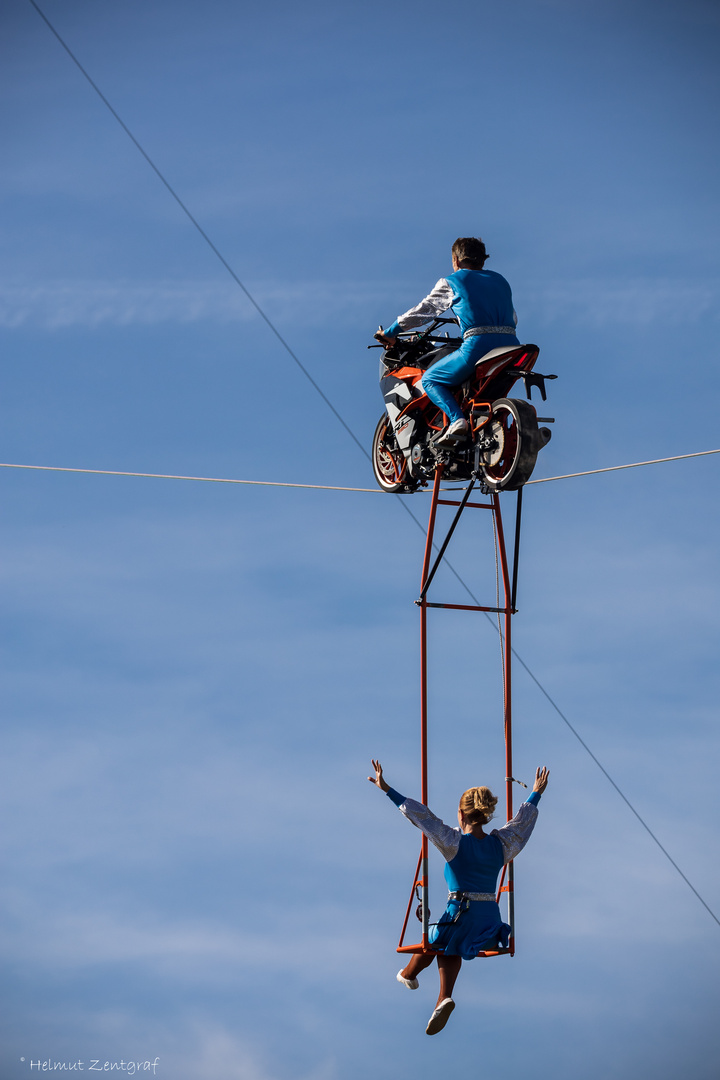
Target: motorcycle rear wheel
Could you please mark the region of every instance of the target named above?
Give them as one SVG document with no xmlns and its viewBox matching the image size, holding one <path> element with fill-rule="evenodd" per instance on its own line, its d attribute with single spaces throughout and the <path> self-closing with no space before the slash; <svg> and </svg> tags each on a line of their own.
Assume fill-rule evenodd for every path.
<svg viewBox="0 0 720 1080">
<path fill-rule="evenodd" d="M 532 474 L 539 450 L 544 443 L 538 431 L 536 411 L 526 402 L 519 399 L 501 398 L 492 403 L 493 416 L 490 422 L 490 429 L 496 443 L 496 448 L 480 454 L 481 470 L 486 484 L 492 491 L 517 490 L 525 484 Z"/>
<path fill-rule="evenodd" d="M 412 491 L 414 486 L 408 474 L 407 463 L 403 454 L 398 445 L 387 415 L 383 414 L 378 422 L 375 432 L 372 445 L 372 461 L 374 474 L 377 482 L 381 489 L 389 493 L 398 493 Z"/>
</svg>

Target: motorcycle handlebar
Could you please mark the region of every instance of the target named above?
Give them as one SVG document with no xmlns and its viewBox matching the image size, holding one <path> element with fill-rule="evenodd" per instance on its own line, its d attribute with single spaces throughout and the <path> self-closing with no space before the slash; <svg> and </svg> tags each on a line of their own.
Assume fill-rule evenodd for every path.
<svg viewBox="0 0 720 1080">
<path fill-rule="evenodd" d="M 424 339 L 438 345 L 447 344 L 451 344 L 459 346 L 462 342 L 463 338 L 441 337 L 430 337 L 423 335 Z M 387 347 L 380 343 L 367 345 L 367 349 L 380 348 L 384 349 Z M 410 341 L 399 334 L 396 341 Z M 412 332 L 407 332 L 409 336 Z"/>
</svg>

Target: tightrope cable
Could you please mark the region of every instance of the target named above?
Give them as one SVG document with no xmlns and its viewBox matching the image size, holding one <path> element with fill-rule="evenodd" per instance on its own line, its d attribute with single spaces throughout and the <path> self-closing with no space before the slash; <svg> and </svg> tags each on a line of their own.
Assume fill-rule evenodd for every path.
<svg viewBox="0 0 720 1080">
<path fill-rule="evenodd" d="M 681 460 L 720 453 L 720 449 L 692 453 L 615 466 L 562 475 L 553 477 L 543 478 L 528 481 L 527 484 L 535 484 L 583 476 L 594 475 L 602 473 L 640 467 L 655 464 Z"/>
<path fill-rule="evenodd" d="M 120 470 L 110 470 L 11 463 L 0 463 L 0 468 L 23 469 L 33 470 L 164 479 L 255 486 L 265 486 L 367 493 L 382 495 L 387 494 L 378 488 L 366 488 L 347 486 L 271 481 L 173 474 L 161 474 Z M 654 464 L 681 460 L 720 453 L 718 449 L 592 470 L 528 481 L 526 485 L 610 472 Z M 424 527 L 408 508 L 417 524 Z M 414 494 L 426 494 L 428 490 L 424 489 Z M 442 488 L 443 491 L 458 490 L 454 488 Z"/>
<path fill-rule="evenodd" d="M 379 488 L 370 489 L 329 485 L 322 485 L 286 482 L 268 481 L 172 474 L 160 474 L 145 472 L 64 467 L 6 463 L 0 463 L 0 468 L 22 469 L 42 471 L 64 472 L 85 474 L 152 478 L 172 480 L 195 481 L 199 482 L 242 485 L 340 491 L 363 492 L 377 494 L 384 494 Z"/>
</svg>

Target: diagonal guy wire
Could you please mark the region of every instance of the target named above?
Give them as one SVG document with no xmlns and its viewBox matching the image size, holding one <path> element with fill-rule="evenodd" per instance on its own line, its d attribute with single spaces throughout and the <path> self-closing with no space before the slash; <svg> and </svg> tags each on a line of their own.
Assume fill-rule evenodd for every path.
<svg viewBox="0 0 720 1080">
<path fill-rule="evenodd" d="M 595 755 L 581 736 L 515 649 L 511 648 L 512 653 L 532 680 L 598 767 L 652 839 L 718 925 L 720 926 L 720 920 L 680 868 L 660 841 Z"/>
<path fill-rule="evenodd" d="M 364 455 L 370 461 L 370 454 L 329 399 L 265 312 L 251 294 L 222 254 L 116 111 L 35 1 L 28 0 L 70 58 L 80 71 L 181 209 L 208 245 L 252 305 Z M 562 712 L 551 696 L 513 648 L 513 654 L 630 809 L 663 853 L 720 927 L 720 921 L 672 858 L 594 754 Z M 445 559 L 449 569 L 478 606 L 479 601 L 454 567 Z M 422 532 L 426 533 L 425 528 L 402 498 L 397 496 L 400 503 Z M 485 613 L 488 620 L 493 627 L 492 619 Z"/>
<path fill-rule="evenodd" d="M 77 67 L 165 187 L 169 193 L 220 261 L 232 278 L 261 317 L 360 449 L 369 457 L 365 448 L 282 335 L 259 304 L 171 185 L 108 100 L 35 1 L 29 1 L 73 62 Z"/>
</svg>

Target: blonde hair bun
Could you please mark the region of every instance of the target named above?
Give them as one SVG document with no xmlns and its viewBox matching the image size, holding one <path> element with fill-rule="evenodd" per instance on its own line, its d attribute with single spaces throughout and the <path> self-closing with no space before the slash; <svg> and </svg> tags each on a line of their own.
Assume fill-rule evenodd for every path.
<svg viewBox="0 0 720 1080">
<path fill-rule="evenodd" d="M 464 817 L 469 824 L 485 825 L 492 817 L 498 800 L 486 786 L 471 788 L 464 792 L 460 800 L 459 807 Z"/>
</svg>

